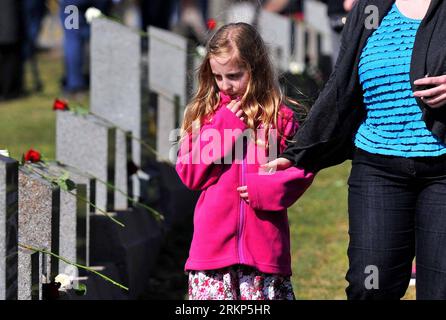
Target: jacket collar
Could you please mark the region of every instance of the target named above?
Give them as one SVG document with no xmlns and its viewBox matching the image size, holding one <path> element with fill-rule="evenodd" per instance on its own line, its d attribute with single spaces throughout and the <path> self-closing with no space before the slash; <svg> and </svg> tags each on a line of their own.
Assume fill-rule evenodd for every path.
<svg viewBox="0 0 446 320">
<path fill-rule="evenodd" d="M 435 11 L 439 5 L 440 5 L 443 0 L 431 0 L 431 3 L 425 18 L 425 22 L 428 21 L 433 18 Z"/>
</svg>

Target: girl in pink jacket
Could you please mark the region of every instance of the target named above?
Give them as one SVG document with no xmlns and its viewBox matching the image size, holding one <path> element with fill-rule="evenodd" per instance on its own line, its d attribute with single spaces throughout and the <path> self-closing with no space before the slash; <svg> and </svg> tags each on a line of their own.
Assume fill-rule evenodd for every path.
<svg viewBox="0 0 446 320">
<path fill-rule="evenodd" d="M 298 125 L 291 110 L 282 103 L 283 97 L 275 77 L 263 40 L 253 27 L 244 23 L 224 25 L 209 41 L 206 56 L 199 70 L 199 85 L 198 92 L 186 110 L 182 127 L 182 134 L 176 169 L 183 183 L 192 190 L 202 190 L 194 215 L 194 234 L 185 270 L 189 272 L 189 299 L 295 299 L 290 279 L 291 273 L 290 239 L 287 210 L 309 186 L 313 179 L 313 174 L 293 167 L 283 171 L 265 172 L 261 167 L 285 149 L 287 140 L 293 137 Z"/>
</svg>

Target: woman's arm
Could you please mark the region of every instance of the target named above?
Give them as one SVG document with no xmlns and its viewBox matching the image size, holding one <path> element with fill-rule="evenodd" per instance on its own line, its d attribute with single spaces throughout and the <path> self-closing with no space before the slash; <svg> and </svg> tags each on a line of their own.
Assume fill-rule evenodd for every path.
<svg viewBox="0 0 446 320">
<path fill-rule="evenodd" d="M 357 109 L 346 105 L 350 102 L 351 95 L 354 91 L 354 83 L 350 79 L 354 70 L 356 54 L 351 46 L 359 46 L 360 39 L 365 22 L 365 8 L 368 0 L 361 0 L 356 2 L 352 10 L 349 14 L 343 31 L 340 50 L 334 70 L 315 103 L 311 109 L 306 120 L 293 139 L 296 142 L 289 144 L 287 148 L 273 165 L 280 163 L 288 163 L 284 159 L 288 160 L 294 165 L 315 172 L 323 168 L 340 163 L 344 160 L 337 156 L 345 154 L 346 146 L 356 120 L 362 115 L 359 105 Z M 340 81 L 342 81 L 342 91 L 338 89 Z M 349 89 L 352 92 L 344 92 Z"/>
<path fill-rule="evenodd" d="M 300 168 L 292 167 L 282 171 L 277 171 L 276 168 L 265 170 L 268 166 L 261 166 L 262 172 L 256 173 L 248 173 L 246 176 L 246 185 L 237 188 L 241 198 L 245 200 L 251 207 L 257 210 L 268 211 L 280 211 L 289 207 L 300 197 L 311 184 L 315 175 Z M 298 123 L 294 116 L 292 111 L 284 106 L 279 113 L 278 125 L 280 129 L 281 137 L 279 143 L 280 152 L 286 147 L 286 140 L 291 138 L 298 129 Z"/>
</svg>

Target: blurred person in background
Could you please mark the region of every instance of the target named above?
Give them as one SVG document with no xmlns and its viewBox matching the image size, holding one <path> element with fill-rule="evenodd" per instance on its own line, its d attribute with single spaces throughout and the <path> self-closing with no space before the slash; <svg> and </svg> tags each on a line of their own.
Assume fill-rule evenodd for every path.
<svg viewBox="0 0 446 320">
<path fill-rule="evenodd" d="M 146 32 L 148 25 L 168 30 L 170 26 L 170 20 L 174 6 L 174 0 L 139 0 L 139 4 L 141 13 L 141 29 Z"/>
<path fill-rule="evenodd" d="M 208 1 L 198 0 L 180 0 L 176 2 L 174 18 L 178 21 L 173 21 L 173 31 L 186 37 L 191 40 L 197 45 L 204 45 L 207 41 L 209 36 L 208 29 L 212 29 L 214 26 L 209 28 L 208 19 Z"/>
<path fill-rule="evenodd" d="M 329 19 L 332 32 L 331 34 L 333 54 L 332 52 L 332 66 L 334 67 L 336 61 L 339 53 L 341 41 L 341 34 L 345 25 L 348 12 L 350 12 L 354 4 L 358 0 L 320 0 L 327 5 L 327 12 Z"/>
<path fill-rule="evenodd" d="M 23 19 L 21 13 L 21 1 L 13 0 L 2 0 L 0 3 L 0 100 L 15 98 L 23 93 L 23 45 L 25 40 Z"/>
<path fill-rule="evenodd" d="M 47 13 L 46 0 L 23 0 L 23 13 L 25 28 L 26 41 L 24 47 L 24 58 L 25 62 L 29 62 L 33 83 L 33 89 L 38 92 L 42 91 L 43 87 L 38 68 L 36 56 L 37 50 L 37 42 L 41 27 L 42 21 L 46 14 Z"/>
<path fill-rule="evenodd" d="M 113 1 L 107 0 L 60 0 L 60 14 L 64 35 L 63 45 L 64 53 L 64 58 L 65 74 L 62 83 L 64 93 L 67 98 L 77 99 L 82 97 L 88 89 L 88 74 L 84 71 L 88 66 L 85 56 L 86 56 L 85 49 L 90 37 L 90 25 L 86 22 L 85 13 L 89 7 L 94 7 L 107 14 Z M 66 8 L 71 5 L 76 6 L 79 13 L 79 23 L 78 28 L 73 28 L 66 23 L 70 18 L 72 11 Z"/>
<path fill-rule="evenodd" d="M 303 4 L 303 0 L 266 0 L 263 4 L 263 9 L 271 12 L 275 12 L 281 14 L 286 15 L 299 21 L 303 21 L 304 17 Z"/>
</svg>

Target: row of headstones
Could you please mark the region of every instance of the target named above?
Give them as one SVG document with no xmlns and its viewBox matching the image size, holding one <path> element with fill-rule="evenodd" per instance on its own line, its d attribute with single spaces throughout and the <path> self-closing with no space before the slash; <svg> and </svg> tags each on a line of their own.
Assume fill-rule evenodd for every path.
<svg viewBox="0 0 446 320">
<path fill-rule="evenodd" d="M 69 267 L 53 257 L 16 247 L 18 243 L 45 249 L 79 263 L 107 266 L 109 274 L 117 277 L 130 287 L 134 297 L 143 290 L 143 282 L 139 280 L 145 277 L 153 265 L 162 239 L 162 227 L 151 218 L 147 211 L 132 207 L 129 197 L 159 204 L 168 224 L 190 212 L 193 207 L 193 195 L 187 192 L 176 176 L 172 166 L 163 161 L 176 154 L 173 145 L 185 106 L 194 87 L 193 72 L 199 61 L 187 40 L 170 32 L 150 27 L 148 31 L 149 51 L 144 53 L 141 45 L 145 37 L 117 23 L 104 19 L 95 19 L 92 26 L 91 61 L 91 115 L 80 115 L 65 111 L 57 111 L 56 138 L 56 157 L 60 164 L 52 164 L 50 169 L 33 165 L 34 170 L 58 176 L 64 169 L 77 184 L 76 196 L 54 186 L 34 172 L 17 167 L 17 162 L 2 157 L 0 208 L 1 289 L 4 298 L 28 299 L 42 297 L 42 284 Z M 317 48 L 311 40 L 301 47 L 299 43 L 311 32 L 283 17 L 261 12 L 258 22 L 263 37 L 272 45 L 273 58 L 280 70 L 284 70 L 289 62 L 300 59 L 311 50 L 303 51 L 296 48 Z M 106 211 L 125 222 L 126 226 L 123 230 L 101 214 Z M 130 177 L 129 166 L 131 162 L 144 171 L 144 175 L 135 174 Z M 158 198 L 154 199 L 148 186 L 158 190 Z M 146 146 L 142 148 L 141 139 Z"/>
<path fill-rule="evenodd" d="M 97 179 L 72 167 L 55 163 L 19 165 L 16 160 L 0 155 L 0 299 L 41 299 L 52 290 L 50 285 L 58 274 L 65 274 L 71 277 L 74 283 L 87 283 L 88 297 L 79 297 L 75 295 L 67 295 L 71 299 L 75 298 L 114 299 L 136 298 L 145 288 L 145 283 L 140 279 L 141 269 L 150 269 L 153 265 L 161 237 L 158 226 L 145 210 L 136 210 L 106 213 L 124 224 L 124 228 L 114 223 L 110 222 L 109 218 L 95 213 L 96 185 Z M 100 278 L 86 273 L 84 269 L 75 267 L 73 263 L 82 265 L 101 272 L 116 281 L 132 289 L 127 292 L 121 290 Z M 62 188 L 52 182 L 67 173 L 74 185 L 70 189 Z"/>
<path fill-rule="evenodd" d="M 70 266 L 50 255 L 18 247 L 19 244 L 45 250 L 61 256 L 72 262 L 90 266 L 90 239 L 92 243 L 92 261 L 109 263 L 114 270 L 108 270 L 114 280 L 121 281 L 131 288 L 130 297 L 135 297 L 144 290 L 144 283 L 141 279 L 153 265 L 161 240 L 161 227 L 144 208 L 132 208 L 130 198 L 139 198 L 132 193 L 134 184 L 141 187 L 139 197 L 149 184 L 146 179 L 153 179 L 147 173 L 140 179 L 135 176 L 129 179 L 128 164 L 132 159 L 139 168 L 158 158 L 142 153 L 140 142 L 142 128 L 149 129 L 141 107 L 147 103 L 147 59 L 143 59 L 140 49 L 141 39 L 139 34 L 109 20 L 96 20 L 93 29 L 92 52 L 92 111 L 96 115 L 80 115 L 66 111 L 57 111 L 56 136 L 56 154 L 57 164 L 51 164 L 51 169 L 37 164 L 28 164 L 20 170 L 17 161 L 2 156 L 0 206 L 0 275 L 0 299 L 42 299 L 43 284 L 50 282 L 57 274 L 65 272 Z M 70 192 L 60 189 L 49 181 L 48 177 L 59 178 L 64 172 L 69 172 L 69 179 L 76 181 L 76 189 Z M 175 193 L 178 184 L 165 182 L 164 187 L 176 204 L 181 201 L 181 196 Z M 103 216 L 104 211 L 126 225 L 122 229 Z M 161 109 L 170 103 L 167 92 L 160 100 Z M 157 170 L 169 175 L 169 166 L 159 164 Z M 186 69 L 178 71 L 177 75 L 186 75 Z M 139 140 L 129 139 L 129 132 Z M 173 63 L 182 63 L 172 58 Z M 181 98 L 185 102 L 185 92 Z M 178 211 L 176 207 L 169 212 Z M 113 109 L 118 106 L 119 112 Z M 79 248 L 81 243 L 85 248 Z"/>
<path fill-rule="evenodd" d="M 328 36 L 315 26 L 305 21 L 297 21 L 281 15 L 263 10 L 258 10 L 258 6 L 250 2 L 234 3 L 224 14 L 224 18 L 227 23 L 234 22 L 243 22 L 257 25 L 258 30 L 265 42 L 269 45 L 271 56 L 276 67 L 279 72 L 288 72 L 292 63 L 299 67 L 301 72 L 306 65 L 318 66 L 322 54 L 323 44 Z"/>
<path fill-rule="evenodd" d="M 17 160 L 0 156 L 0 258 L 0 299 L 42 299 L 42 283 L 49 283 L 61 270 L 78 278 L 82 273 L 74 274 L 75 269 L 70 269 L 71 265 L 50 255 L 29 249 L 35 248 L 61 255 L 69 261 L 89 265 L 89 213 L 90 209 L 85 199 L 89 199 L 94 191 L 94 181 L 87 176 L 79 173 L 73 168 L 69 168 L 54 164 L 46 166 L 36 164 L 19 167 Z M 71 178 L 75 183 L 75 189 L 69 192 L 60 189 L 50 182 L 49 175 L 59 176 L 66 170 L 70 170 Z"/>
</svg>

